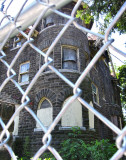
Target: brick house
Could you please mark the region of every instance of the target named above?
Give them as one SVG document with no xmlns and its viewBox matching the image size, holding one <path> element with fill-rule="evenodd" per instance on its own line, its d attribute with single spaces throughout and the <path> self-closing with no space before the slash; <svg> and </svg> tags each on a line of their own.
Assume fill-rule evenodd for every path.
<svg viewBox="0 0 126 160">
<path fill-rule="evenodd" d="M 91 105 L 120 128 L 122 127 L 122 113 L 120 101 L 119 90 L 117 86 L 118 80 L 110 75 L 109 64 L 109 57 L 106 50 L 103 55 L 96 64 L 83 82 L 80 87 L 83 92 L 81 96 Z M 76 81 L 95 54 L 99 49 L 99 43 L 97 44 L 96 38 L 88 38 L 86 34 L 71 25 L 54 48 L 50 56 L 54 60 L 52 64 L 57 69 L 71 81 L 75 83 Z M 31 101 L 29 104 L 30 108 L 35 112 L 45 126 L 49 126 L 73 93 L 73 89 L 69 86 L 48 68 L 47 68 L 40 76 L 29 94 Z M 71 130 L 71 127 L 78 126 L 83 132 L 83 139 L 86 141 L 107 138 L 112 140 L 115 136 L 113 132 L 89 111 L 77 100 L 70 106 L 70 109 L 64 115 L 52 133 L 52 145 L 57 146 L 64 139 L 66 134 Z M 43 57 L 36 53 L 31 47 L 27 46 L 21 55 L 14 67 L 13 67 L 17 74 L 15 79 L 22 87 L 25 90 L 42 64 L 43 64 Z M 45 19 L 42 19 L 34 34 L 35 38 L 34 45 L 44 52 L 46 52 L 49 47 L 66 22 L 66 19 L 55 14 L 52 14 Z M 15 136 L 25 139 L 26 135 L 30 137 L 31 152 L 34 153 L 39 149 L 42 144 L 41 140 L 43 133 L 39 126 L 27 111 L 23 110 L 15 119 L 14 127 L 11 130 Z M 19 92 L 11 82 L 9 83 L 2 92 L 0 98 L 0 112 L 2 117 L 7 121 L 10 116 L 6 119 L 6 114 L 3 114 L 4 106 L 8 107 L 11 106 L 11 113 L 20 105 L 21 95 Z M 6 61 L 10 64 L 13 58 L 25 40 L 20 34 L 10 40 L 9 45 L 6 49 L 7 56 Z M 6 77 L 6 67 L 0 62 L 0 85 Z M 62 8 L 61 11 L 69 15 L 75 3 L 73 2 Z M 84 25 L 79 19 L 78 23 Z M 89 24 L 87 27 L 92 28 Z"/>
</svg>

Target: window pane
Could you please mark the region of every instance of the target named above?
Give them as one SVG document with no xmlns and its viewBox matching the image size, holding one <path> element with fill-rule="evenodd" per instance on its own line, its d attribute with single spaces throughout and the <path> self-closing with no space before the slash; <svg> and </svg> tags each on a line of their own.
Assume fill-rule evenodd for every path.
<svg viewBox="0 0 126 160">
<path fill-rule="evenodd" d="M 42 103 L 40 107 L 40 109 L 50 108 L 51 106 L 48 100 L 45 99 Z"/>
<path fill-rule="evenodd" d="M 83 126 L 82 123 L 82 107 L 81 103 L 77 100 L 75 100 L 75 101 L 71 103 L 69 107 L 62 117 L 61 122 L 62 126 L 72 127 L 75 126 L 73 127 L 77 126 L 81 127 Z M 67 100 L 66 98 L 66 102 L 65 100 L 63 106 L 64 108 L 64 105 L 68 102 L 69 98 Z"/>
<path fill-rule="evenodd" d="M 53 108 L 51 107 L 52 108 L 41 109 L 37 110 L 37 116 L 43 124 L 44 126 L 48 126 L 51 125 L 51 124 L 53 120 Z M 36 127 L 39 128 L 40 128 L 39 124 L 37 123 L 36 122 Z"/>
<path fill-rule="evenodd" d="M 95 102 L 99 102 L 97 100 L 97 97 L 95 93 L 94 92 L 93 97 Z"/>
<path fill-rule="evenodd" d="M 30 63 L 26 63 L 21 65 L 21 69 L 20 73 L 23 73 L 29 71 Z"/>
<path fill-rule="evenodd" d="M 53 108 L 48 99 L 43 99 L 45 100 L 41 102 L 40 100 L 39 104 L 38 108 L 39 107 L 37 111 L 37 116 L 43 124 L 44 126 L 48 126 L 52 123 L 53 119 Z M 40 127 L 38 123 L 36 123 L 36 127 L 39 128 Z"/>
<path fill-rule="evenodd" d="M 17 48 L 19 46 L 21 46 L 21 41 L 20 41 L 16 43 L 17 45 L 16 44 Z"/>
<path fill-rule="evenodd" d="M 70 69 L 77 70 L 77 63 L 76 63 L 73 61 L 66 61 L 68 62 L 64 62 L 62 68 L 65 69 Z"/>
<path fill-rule="evenodd" d="M 29 81 L 29 74 L 25 74 L 21 75 L 21 82 L 25 82 Z"/>
<path fill-rule="evenodd" d="M 96 89 L 95 85 L 92 84 L 92 91 L 96 93 Z"/>
<path fill-rule="evenodd" d="M 68 48 L 63 48 L 63 62 L 69 60 L 77 62 L 77 55 L 76 50 L 75 50 Z"/>
<path fill-rule="evenodd" d="M 53 15 L 49 15 L 46 19 L 46 27 L 49 26 L 53 25 L 54 24 L 53 21 Z"/>
</svg>

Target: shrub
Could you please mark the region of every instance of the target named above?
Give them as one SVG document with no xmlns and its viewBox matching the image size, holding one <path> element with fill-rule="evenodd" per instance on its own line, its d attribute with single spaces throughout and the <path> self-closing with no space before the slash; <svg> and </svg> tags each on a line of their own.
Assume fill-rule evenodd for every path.
<svg viewBox="0 0 126 160">
<path fill-rule="evenodd" d="M 59 152 L 63 159 L 64 160 L 102 160 L 109 160 L 113 155 L 116 151 L 117 150 L 115 146 L 115 145 L 110 143 L 109 140 L 104 140 L 104 139 L 100 141 L 96 140 L 96 141 L 89 143 L 91 144 L 87 144 L 80 138 L 81 132 L 81 131 L 79 127 L 74 127 L 76 128 L 73 128 L 71 133 L 68 133 L 68 139 L 63 141 L 61 144 L 61 148 Z M 37 160 L 57 160 L 52 156 L 54 155 L 50 154 L 44 153 L 46 154 L 41 155 L 46 158 L 40 158 Z M 29 143 L 29 139 L 27 137 L 25 143 L 24 148 L 25 154 L 28 156 L 19 160 L 24 160 L 28 159 L 29 153 L 27 150 L 27 147 Z"/>
<path fill-rule="evenodd" d="M 115 145 L 110 143 L 109 140 L 104 140 L 104 139 L 100 141 L 96 140 L 95 142 L 91 142 L 90 144 L 86 144 L 79 136 L 81 134 L 81 130 L 78 128 L 73 128 L 73 132 L 68 134 L 68 136 L 69 138 L 62 143 L 61 146 L 60 154 L 61 154 L 64 160 L 81 160 L 79 159 L 88 160 L 86 159 L 91 160 L 109 160 L 116 151 L 117 150 L 115 146 Z"/>
</svg>

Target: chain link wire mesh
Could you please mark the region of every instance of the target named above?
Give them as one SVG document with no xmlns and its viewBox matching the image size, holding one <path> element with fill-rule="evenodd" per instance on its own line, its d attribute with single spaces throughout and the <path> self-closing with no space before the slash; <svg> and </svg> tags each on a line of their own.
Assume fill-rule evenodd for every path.
<svg viewBox="0 0 126 160">
<path fill-rule="evenodd" d="M 0 117 L 0 124 L 3 129 L 0 135 L 0 147 L 4 146 L 9 153 L 13 160 L 17 159 L 12 149 L 8 144 L 8 141 L 10 137 L 10 134 L 8 130 L 10 126 L 13 122 L 16 116 L 24 109 L 30 114 L 41 127 L 41 128 L 45 134 L 42 138 L 43 144 L 34 156 L 32 160 L 35 160 L 41 156 L 48 149 L 54 156 L 58 160 L 62 160 L 62 158 L 58 152 L 50 145 L 52 139 L 51 132 L 55 127 L 69 107 L 71 103 L 77 99 L 79 100 L 81 104 L 89 110 L 107 126 L 114 132 L 118 135 L 116 141 L 116 145 L 118 150 L 113 156 L 110 160 L 116 160 L 120 159 L 124 155 L 126 155 L 126 126 L 121 130 L 110 121 L 106 118 L 94 108 L 88 104 L 85 100 L 80 97 L 82 91 L 79 87 L 84 79 L 103 53 L 107 48 L 111 48 L 116 51 L 120 54 L 126 57 L 126 53 L 123 52 L 112 46 L 114 39 L 108 38 L 110 31 L 114 25 L 126 9 L 126 1 L 119 11 L 109 26 L 106 30 L 104 36 L 100 34 L 94 32 L 78 24 L 75 17 L 76 12 L 82 1 L 83 0 L 78 0 L 70 16 L 61 12 L 56 9 L 56 3 L 62 3 L 61 6 L 71 1 L 63 0 L 59 2 L 56 0 L 52 0 L 50 3 L 47 1 L 42 2 L 38 0 L 34 1 L 36 5 L 40 6 L 39 12 L 38 15 L 39 15 L 33 23 L 33 26 L 28 35 L 20 29 L 20 26 L 26 26 L 22 29 L 24 29 L 30 24 L 27 24 L 27 16 L 25 21 L 21 25 L 18 20 L 22 14 L 22 11 L 26 4 L 28 0 L 24 1 L 17 14 L 16 17 L 12 17 L 8 14 L 8 10 L 11 6 L 14 0 L 11 0 L 4 11 L 4 5 L 5 1 L 3 1 L 1 9 L 1 13 L 3 17 L 0 22 L 0 25 L 6 18 L 9 22 L 9 24 L 0 29 L 1 38 L 0 39 L 1 42 L 0 47 L 0 61 L 6 66 L 7 70 L 7 78 L 3 82 L 0 87 L 0 93 L 5 86 L 10 82 L 14 84 L 17 90 L 19 90 L 22 95 L 21 104 L 17 109 L 5 126 L 4 122 Z M 49 64 L 54 61 L 50 56 L 52 50 L 64 33 L 72 23 L 75 27 L 84 32 L 90 33 L 97 36 L 104 40 L 104 44 L 96 54 L 77 80 L 76 83 L 73 83 L 69 80 L 61 73 L 54 67 Z M 28 95 L 30 91 L 41 74 L 48 66 L 49 68 L 72 88 L 73 88 L 73 95 L 61 110 L 48 129 L 44 126 L 33 111 L 27 106 L 30 101 Z M 31 43 L 35 40 L 31 36 L 41 19 L 50 11 L 64 17 L 68 19 L 67 23 L 64 26 L 51 45 L 46 53 L 46 54 L 34 45 Z M 16 63 L 18 58 L 22 53 L 26 46 L 28 45 L 36 51 L 36 54 L 39 54 L 44 57 L 45 62 L 38 71 L 28 86 L 26 90 L 23 90 L 21 86 L 14 79 L 16 73 L 13 69 L 14 64 Z M 26 41 L 18 51 L 16 55 L 10 64 L 5 60 L 6 54 L 3 50 L 3 48 L 8 40 L 14 35 L 21 33 L 26 39 Z M 38 11 L 34 9 L 34 13 L 38 12 Z M 6 135 L 6 139 L 2 138 Z M 8 30 L 3 30 L 7 28 L 8 27 Z M 29 19 L 30 21 L 30 16 Z"/>
</svg>

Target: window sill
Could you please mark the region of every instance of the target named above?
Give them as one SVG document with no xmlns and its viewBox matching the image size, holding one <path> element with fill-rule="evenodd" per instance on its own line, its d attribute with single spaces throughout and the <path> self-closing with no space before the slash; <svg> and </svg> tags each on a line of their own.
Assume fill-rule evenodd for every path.
<svg viewBox="0 0 126 160">
<path fill-rule="evenodd" d="M 59 130 L 72 130 L 73 127 L 59 127 Z M 82 130 L 85 131 L 87 129 L 84 127 L 78 127 Z"/>
<path fill-rule="evenodd" d="M 93 128 L 89 128 L 89 131 L 91 131 L 95 132 L 96 130 Z"/>
<path fill-rule="evenodd" d="M 9 50 L 11 51 L 21 48 L 21 46 L 17 46 L 19 47 L 15 47 Z"/>
<path fill-rule="evenodd" d="M 34 128 L 34 132 L 43 132 L 42 128 Z M 46 129 L 49 129 L 47 128 L 49 127 L 45 126 Z"/>
<path fill-rule="evenodd" d="M 29 84 L 29 81 L 25 82 L 19 83 L 20 86 L 27 85 Z"/>
<path fill-rule="evenodd" d="M 59 72 L 65 72 L 72 73 L 76 73 L 81 74 L 81 72 L 77 70 L 69 69 L 59 69 Z"/>
<path fill-rule="evenodd" d="M 94 104 L 101 108 L 101 107 L 97 102 L 93 101 Z"/>
<path fill-rule="evenodd" d="M 77 70 L 67 69 L 59 69 L 58 71 L 62 73 L 76 73 L 80 74 L 82 73 Z M 49 74 L 50 73 L 54 73 L 54 72 L 50 70 L 51 71 L 45 71 L 40 74 L 41 75 Z"/>
</svg>

